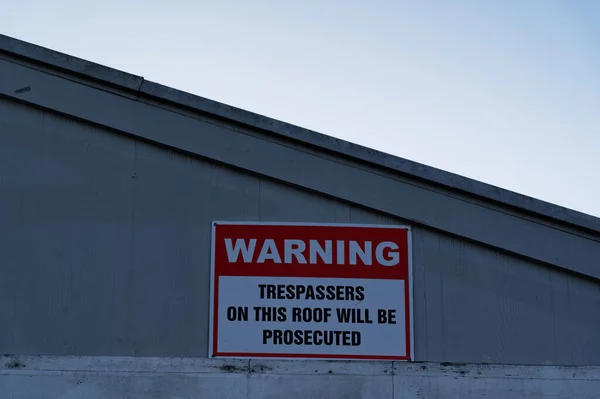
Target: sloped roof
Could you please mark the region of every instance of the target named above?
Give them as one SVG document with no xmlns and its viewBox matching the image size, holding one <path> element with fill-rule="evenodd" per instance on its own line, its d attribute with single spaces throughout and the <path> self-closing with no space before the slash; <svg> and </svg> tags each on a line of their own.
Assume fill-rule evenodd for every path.
<svg viewBox="0 0 600 399">
<path fill-rule="evenodd" d="M 65 74 L 92 82 L 95 88 L 103 86 L 114 89 L 124 90 L 140 98 L 147 99 L 174 107 L 180 107 L 241 126 L 281 140 L 285 140 L 321 153 L 344 158 L 366 169 L 376 169 L 380 173 L 401 176 L 422 185 L 435 187 L 458 196 L 468 196 L 474 202 L 493 204 L 516 217 L 535 218 L 534 223 L 542 223 L 575 236 L 581 235 L 580 239 L 594 241 L 590 245 L 600 253 L 600 219 L 592 216 L 444 171 L 335 138 L 221 103 L 177 90 L 146 80 L 142 77 L 120 71 L 12 38 L 0 34 L 0 53 L 12 59 L 55 70 Z M 596 258 L 595 251 L 584 256 L 591 262 L 584 267 L 568 267 L 568 262 L 577 263 L 577 259 L 563 259 L 557 254 L 533 258 L 589 275 L 600 278 L 600 263 L 592 260 Z M 515 244 L 508 250 L 530 256 L 524 248 Z M 198 153 L 192 148 L 187 148 L 182 140 L 178 147 L 191 153 Z M 20 91 L 4 92 L 0 90 L 0 94 L 16 97 Z M 435 228 L 446 229 L 424 221 L 425 225 Z M 588 247 L 584 245 L 578 250 L 585 251 Z M 546 250 L 539 248 L 540 254 Z M 361 199 L 354 201 L 360 204 Z M 448 231 L 455 234 L 462 234 L 452 231 Z M 557 235 L 554 239 L 562 239 Z"/>
</svg>

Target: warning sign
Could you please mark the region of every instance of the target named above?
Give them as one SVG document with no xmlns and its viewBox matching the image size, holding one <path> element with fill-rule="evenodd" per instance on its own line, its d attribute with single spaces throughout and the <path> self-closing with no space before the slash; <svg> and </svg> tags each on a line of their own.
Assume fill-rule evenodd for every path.
<svg viewBox="0 0 600 399">
<path fill-rule="evenodd" d="M 410 360 L 412 355 L 412 280 L 410 228 L 401 226 L 214 222 L 213 226 L 211 262 L 211 303 L 209 355 L 213 357 L 255 357 L 345 359 Z"/>
</svg>

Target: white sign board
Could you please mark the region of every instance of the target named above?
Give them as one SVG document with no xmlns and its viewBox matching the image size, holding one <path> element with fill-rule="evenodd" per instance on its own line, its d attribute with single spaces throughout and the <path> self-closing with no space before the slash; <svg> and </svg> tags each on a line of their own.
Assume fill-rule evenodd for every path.
<svg viewBox="0 0 600 399">
<path fill-rule="evenodd" d="M 410 228 L 401 226 L 392 226 L 227 222 L 214 222 L 213 226 L 211 262 L 211 306 L 209 356 L 216 357 L 405 360 L 412 359 L 412 277 Z"/>
</svg>

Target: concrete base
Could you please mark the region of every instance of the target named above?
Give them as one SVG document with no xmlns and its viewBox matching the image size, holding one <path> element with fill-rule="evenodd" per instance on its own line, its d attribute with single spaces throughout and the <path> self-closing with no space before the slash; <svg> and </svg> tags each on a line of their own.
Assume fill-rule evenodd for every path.
<svg viewBox="0 0 600 399">
<path fill-rule="evenodd" d="M 596 398 L 600 397 L 600 367 L 584 367 L 469 365 L 458 365 L 427 363 L 293 361 L 229 360 L 150 358 L 5 356 L 0 359 L 0 397 L 4 399 L 117 399 L 126 398 L 130 399 L 267 398 L 305 399 L 346 398 L 461 398 Z"/>
</svg>

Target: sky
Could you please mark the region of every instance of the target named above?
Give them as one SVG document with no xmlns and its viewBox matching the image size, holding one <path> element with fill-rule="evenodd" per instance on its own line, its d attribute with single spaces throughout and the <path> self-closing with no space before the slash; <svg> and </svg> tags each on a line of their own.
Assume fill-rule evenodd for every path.
<svg viewBox="0 0 600 399">
<path fill-rule="evenodd" d="M 141 76 L 146 79 L 445 170 L 600 217 L 600 22 L 600 1 L 590 0 L 432 0 L 428 1 L 286 0 L 169 0 L 76 1 L 72 0 L 0 0 L 0 33 Z"/>
</svg>

